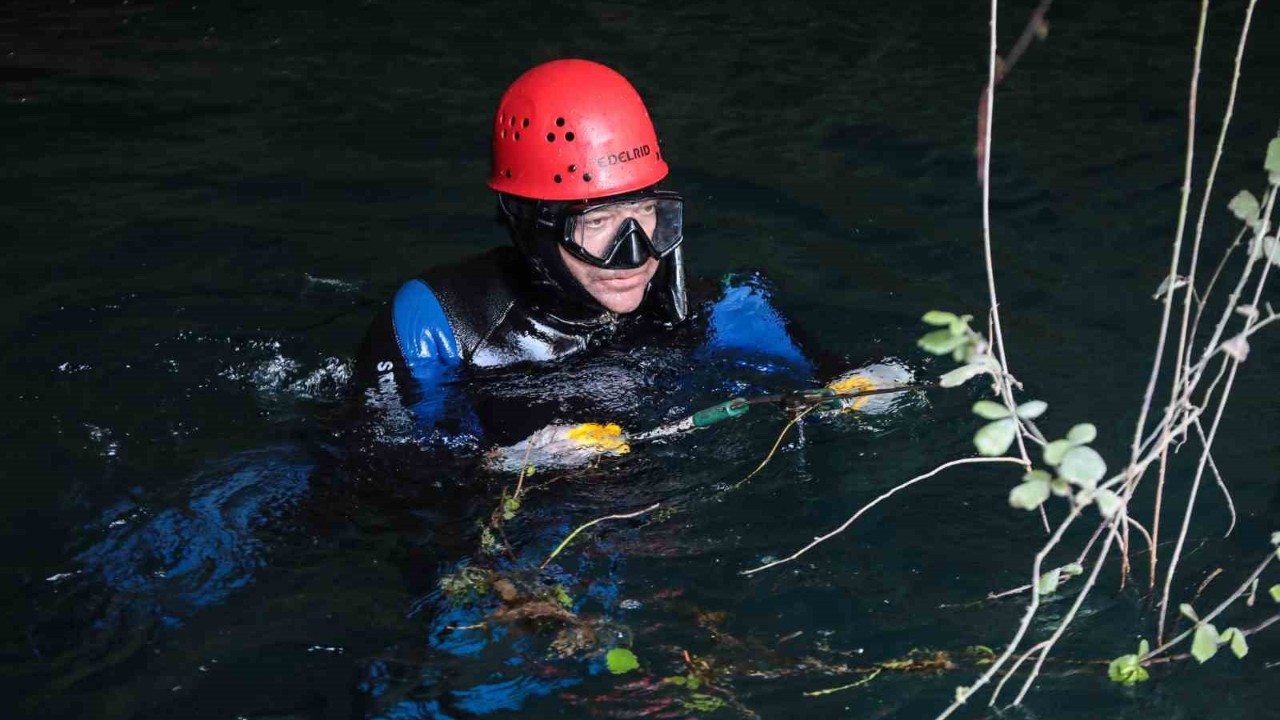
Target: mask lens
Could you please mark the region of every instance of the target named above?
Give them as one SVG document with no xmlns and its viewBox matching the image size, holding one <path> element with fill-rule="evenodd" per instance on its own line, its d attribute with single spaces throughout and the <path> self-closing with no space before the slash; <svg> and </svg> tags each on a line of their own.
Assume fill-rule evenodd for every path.
<svg viewBox="0 0 1280 720">
<path fill-rule="evenodd" d="M 639 230 L 648 251 L 654 257 L 661 258 L 677 246 L 682 239 L 682 199 L 673 193 L 663 193 L 575 207 L 568 212 L 565 218 L 563 244 L 576 256 L 593 264 L 605 266 L 612 261 L 620 246 Z"/>
</svg>

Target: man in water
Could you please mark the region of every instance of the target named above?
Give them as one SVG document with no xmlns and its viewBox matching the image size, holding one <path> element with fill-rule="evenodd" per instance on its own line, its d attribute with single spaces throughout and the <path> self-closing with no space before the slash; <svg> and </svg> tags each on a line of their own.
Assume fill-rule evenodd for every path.
<svg viewBox="0 0 1280 720">
<path fill-rule="evenodd" d="M 444 448 L 467 460 L 483 451 L 491 467 L 515 473 L 527 466 L 573 468 L 604 454 L 622 454 L 636 438 L 608 421 L 666 427 L 694 410 L 735 396 L 813 386 L 815 369 L 771 303 L 765 281 L 754 275 L 734 275 L 708 292 L 686 288 L 682 196 L 660 186 L 669 171 L 646 107 L 628 80 L 606 66 L 583 60 L 555 60 L 526 71 L 503 95 L 494 117 L 489 187 L 497 193 L 498 215 L 513 243 L 452 265 L 434 268 L 404 283 L 370 329 L 356 371 L 367 405 L 405 419 L 415 442 L 395 445 L 412 454 L 423 448 L 433 460 L 396 463 L 389 473 L 362 473 L 369 477 L 389 475 L 399 497 L 406 473 L 431 473 L 430 489 L 441 486 L 437 451 Z M 442 591 L 428 596 L 437 609 L 426 632 L 433 660 L 398 663 L 391 654 L 364 662 L 358 687 L 364 713 L 380 717 L 441 717 L 523 706 L 525 699 L 582 683 L 576 662 L 601 663 L 595 650 L 618 641 L 625 613 L 620 551 L 609 550 L 584 563 L 543 564 L 581 503 L 567 501 L 562 519 L 546 495 L 541 510 L 508 527 L 517 512 L 505 490 L 499 514 L 486 505 L 479 554 L 443 568 Z M 501 616 L 513 622 L 535 607 L 564 623 L 565 605 L 574 607 L 568 629 L 592 628 L 574 643 L 553 632 L 490 642 L 489 620 Z M 606 494 L 610 506 L 642 507 L 669 489 L 659 477 L 622 483 Z M 420 504 L 430 518 L 452 518 L 433 496 Z M 468 572 L 493 582 L 491 590 L 468 586 Z M 479 483 L 464 483 L 459 494 L 472 501 Z M 433 526 L 429 538 L 447 538 L 452 534 Z M 699 461 L 716 456 L 715 448 L 702 448 Z M 502 529 L 503 551 L 490 531 Z M 550 601 L 545 596 L 553 586 L 563 593 Z"/>
<path fill-rule="evenodd" d="M 592 61 L 565 58 L 536 66 L 518 78 L 502 96 L 493 121 L 492 166 L 487 185 L 497 193 L 498 216 L 514 243 L 450 266 L 436 267 L 405 283 L 372 326 L 361 352 L 358 373 L 373 405 L 407 407 L 416 423 L 439 443 L 477 448 L 490 445 L 531 414 L 529 405 L 508 409 L 505 420 L 494 421 L 488 403 L 461 398 L 456 380 L 520 364 L 563 361 L 596 349 L 689 345 L 698 361 L 729 353 L 752 358 L 753 367 L 787 368 L 792 384 L 810 379 L 814 368 L 798 348 L 759 278 L 749 276 L 727 281 L 716 302 L 691 303 L 686 288 L 683 252 L 683 198 L 659 186 L 669 172 L 647 109 L 634 87 L 616 71 Z M 542 418 L 536 446 L 570 464 L 583 436 L 567 423 L 585 421 L 562 403 Z M 591 446 L 592 451 L 625 451 L 625 443 L 606 439 Z"/>
</svg>

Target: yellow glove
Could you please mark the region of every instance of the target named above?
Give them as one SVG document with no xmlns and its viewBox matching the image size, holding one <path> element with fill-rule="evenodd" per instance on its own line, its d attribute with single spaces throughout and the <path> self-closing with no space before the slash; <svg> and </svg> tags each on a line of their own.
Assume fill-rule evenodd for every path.
<svg viewBox="0 0 1280 720">
<path fill-rule="evenodd" d="M 618 424 L 583 423 L 575 425 L 550 425 L 534 433 L 524 440 L 507 447 L 494 449 L 488 453 L 485 463 L 488 468 L 499 471 L 517 473 L 524 467 L 565 469 L 584 466 L 602 456 L 619 456 L 631 452 L 627 437 Z"/>
<path fill-rule="evenodd" d="M 856 371 L 853 371 L 837 378 L 826 386 L 838 394 L 853 393 L 876 389 L 875 383 L 869 378 Z M 834 412 L 843 413 L 858 410 L 868 399 L 875 396 L 864 396 L 860 397 L 839 399 L 831 404 L 839 403 L 840 409 Z"/>
<path fill-rule="evenodd" d="M 913 375 L 905 366 L 891 363 L 874 363 L 841 375 L 826 386 L 838 394 L 853 393 L 869 390 L 889 388 L 913 383 Z M 906 395 L 899 393 L 887 393 L 850 398 L 839 399 L 840 407 L 834 414 L 840 414 L 855 411 L 871 414 L 877 414 L 891 409 Z"/>
</svg>

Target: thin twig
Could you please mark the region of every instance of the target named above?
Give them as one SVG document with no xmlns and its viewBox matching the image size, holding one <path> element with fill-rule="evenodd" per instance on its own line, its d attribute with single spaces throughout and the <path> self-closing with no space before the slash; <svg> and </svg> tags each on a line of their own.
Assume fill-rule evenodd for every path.
<svg viewBox="0 0 1280 720">
<path fill-rule="evenodd" d="M 641 510 L 630 513 L 612 515 L 601 517 L 581 525 L 566 537 L 539 566 L 539 568 L 544 568 L 579 534 L 586 529 L 604 521 L 618 519 L 626 519 L 636 517 L 654 510 L 660 506 L 660 502 L 654 504 Z"/>
<path fill-rule="evenodd" d="M 817 538 L 788 557 L 773 561 L 758 567 L 743 571 L 742 575 L 751 575 L 769 568 L 789 562 L 799 557 L 818 545 L 843 532 L 861 516 L 879 503 L 901 490 L 935 475 L 948 468 L 963 464 L 988 463 L 1011 463 L 1022 464 L 1020 459 L 1006 456 L 993 458 L 985 457 L 958 459 L 944 464 L 928 472 L 896 486 L 862 507 L 843 523 L 834 530 Z"/>
<path fill-rule="evenodd" d="M 838 687 L 815 691 L 805 692 L 804 695 L 808 697 L 813 697 L 826 695 L 861 686 L 867 684 L 882 672 L 882 668 L 877 668 L 868 675 L 858 681 Z"/>
<path fill-rule="evenodd" d="M 1190 264 L 1187 273 L 1187 286 L 1184 295 L 1175 367 L 1170 393 L 1170 406 L 1177 404 L 1182 396 L 1182 383 L 1185 364 L 1183 360 L 1191 341 L 1189 334 L 1191 307 L 1205 221 L 1213 188 L 1231 121 L 1236 98 L 1242 61 L 1256 0 L 1250 0 L 1238 43 L 1231 86 L 1214 155 L 1207 178 L 1191 247 Z M 1159 518 L 1158 509 L 1164 483 L 1168 452 L 1167 447 L 1161 457 L 1156 522 Z M 1153 543 L 1152 550 L 1152 580 L 1155 572 L 1155 547 Z M 1161 624 L 1163 629 L 1163 607 Z"/>
<path fill-rule="evenodd" d="M 1201 624 L 1209 622 L 1220 614 L 1245 592 L 1255 579 L 1257 579 L 1275 558 L 1275 553 L 1269 553 L 1255 569 L 1235 591 L 1211 611 L 1200 619 Z M 1183 640 L 1194 632 L 1195 626 L 1187 630 L 1168 641 L 1163 643 L 1138 660 L 1144 663 L 1153 658 L 1157 657 L 1170 648 Z"/>
<path fill-rule="evenodd" d="M 992 127 L 994 120 L 994 92 L 987 91 L 985 99 L 985 122 L 982 129 L 982 213 L 984 258 L 989 298 L 992 338 L 1001 368 L 998 380 L 1002 397 L 1011 417 L 1017 419 L 1016 406 L 1009 383 L 1004 380 L 1009 374 L 1005 345 L 1001 325 L 992 254 L 990 201 L 990 171 L 992 135 Z M 991 33 L 989 48 L 988 89 L 995 87 L 997 62 L 996 47 L 996 12 L 998 0 L 992 0 Z M 1022 433 L 1018 432 L 1015 436 L 1024 466 L 1029 470 L 1032 465 L 1025 444 Z"/>
<path fill-rule="evenodd" d="M 1237 522 L 1237 514 L 1232 496 L 1213 459 L 1211 453 L 1208 459 L 1210 469 L 1214 476 L 1218 486 L 1221 490 L 1231 515 L 1231 522 L 1223 537 L 1228 537 L 1232 532 Z M 1202 443 L 1207 444 L 1202 425 L 1197 417 L 1194 426 Z"/>
<path fill-rule="evenodd" d="M 1183 314 L 1178 358 L 1180 362 L 1176 365 L 1175 373 L 1179 373 L 1184 366 L 1183 351 L 1188 346 L 1190 337 L 1188 323 L 1199 253 L 1201 247 L 1204 227 L 1213 188 L 1232 118 L 1237 94 L 1244 52 L 1253 14 L 1257 0 L 1250 0 L 1246 13 L 1237 47 L 1227 105 L 1223 115 L 1220 132 L 1213 160 L 1207 178 L 1197 222 L 1188 275 L 1187 291 L 1184 296 Z M 1178 383 L 1173 384 L 1173 393 L 1175 397 L 1179 394 Z"/>
<path fill-rule="evenodd" d="M 1162 362 L 1169 329 L 1174 293 L 1171 289 L 1177 278 L 1189 201 L 1195 144 L 1196 108 L 1204 35 L 1207 22 L 1208 0 L 1202 0 L 1201 9 L 1193 59 L 1193 66 L 1188 99 L 1188 128 L 1180 206 L 1175 237 L 1168 275 L 1171 290 L 1164 299 L 1160 329 L 1149 378 L 1135 430 L 1131 450 L 1131 466 L 1140 454 L 1139 447 L 1153 400 Z M 1157 483 L 1157 498 L 1152 530 L 1154 541 L 1152 545 L 1150 585 L 1154 588 L 1155 569 L 1159 563 L 1156 551 L 1160 526 L 1160 509 L 1163 492 L 1165 463 L 1162 459 L 1160 476 Z M 1125 495 L 1126 501 L 1131 497 L 1139 478 L 1133 475 L 1129 480 Z M 1163 445 L 1167 446 L 1167 433 Z"/>
<path fill-rule="evenodd" d="M 1250 229 L 1245 225 L 1237 234 L 1236 238 L 1223 254 L 1209 282 L 1199 300 L 1197 312 L 1190 331 L 1190 337 L 1194 338 L 1200 327 L 1203 313 L 1208 304 L 1209 299 L 1214 288 L 1232 254 L 1240 245 L 1241 241 Z M 1192 364 L 1193 346 L 1188 346 L 1186 356 L 1182 361 L 1186 365 Z"/>
<path fill-rule="evenodd" d="M 523 483 L 527 473 L 529 457 L 533 446 L 538 436 L 542 434 L 542 430 L 538 430 L 529 440 L 526 446 L 526 451 L 522 460 L 521 468 L 515 491 L 513 497 L 519 499 L 522 489 Z"/>
<path fill-rule="evenodd" d="M 1043 28 L 1045 24 L 1045 18 L 1053 0 L 1041 0 L 1040 4 L 1035 8 L 1021 34 L 999 68 L 999 73 L 995 83 L 1000 83 L 1010 73 L 1017 62 L 1029 47 L 1032 40 L 1043 33 Z"/>
<path fill-rule="evenodd" d="M 730 489 L 736 489 L 745 483 L 761 471 L 773 458 L 790 429 L 796 425 L 802 418 L 820 406 L 820 404 L 814 404 L 799 413 L 789 420 L 780 433 L 774 444 L 768 453 L 755 469 L 751 471 L 748 475 L 731 487 Z"/>
<path fill-rule="evenodd" d="M 1029 659 L 1034 653 L 1041 649 L 1046 645 L 1047 641 L 1043 641 L 1034 645 L 1022 654 L 1009 670 L 1004 675 L 993 690 L 989 705 L 993 705 L 1001 693 L 1005 685 L 1014 675 L 1025 661 Z"/>
<path fill-rule="evenodd" d="M 1166 621 L 1169 595 L 1179 556 L 1183 547 L 1200 482 L 1204 472 L 1214 439 L 1222 418 L 1240 362 L 1239 358 L 1229 355 L 1224 362 L 1228 368 L 1226 381 L 1208 434 L 1204 441 L 1204 445 L 1192 484 L 1178 541 L 1169 567 L 1166 572 L 1165 583 L 1160 606 L 1159 638 L 1162 639 Z M 1275 203 L 1276 194 L 1274 190 L 1269 194 L 1267 208 L 1255 234 L 1260 244 Z M 1254 294 L 1252 305 L 1256 308 L 1258 304 L 1272 264 L 1269 259 L 1264 264 Z M 1249 331 L 1256 322 L 1256 316 L 1246 318 L 1245 333 Z"/>
<path fill-rule="evenodd" d="M 1165 581 L 1160 606 L 1159 637 L 1163 638 L 1169 597 L 1173 580 L 1189 528 L 1190 522 L 1201 480 L 1212 445 L 1227 403 L 1239 363 L 1231 357 L 1231 363 L 1223 393 L 1220 400 L 1194 476 L 1187 500 L 1182 524 L 1175 548 L 1165 575 Z"/>
<path fill-rule="evenodd" d="M 1049 652 L 1063 635 L 1074 620 L 1093 586 L 1104 564 L 1113 540 L 1119 537 L 1119 533 L 1114 530 L 1115 520 L 1107 522 L 1109 530 L 1094 564 L 1080 592 L 1052 635 L 1045 641 L 1045 645 L 1034 667 L 1014 700 L 1013 705 L 1020 704 L 1039 674 Z"/>
<path fill-rule="evenodd" d="M 1191 600 L 1192 605 L 1196 602 L 1209 584 L 1223 572 L 1223 568 L 1217 568 L 1199 585 Z"/>
<path fill-rule="evenodd" d="M 1016 630 L 1012 639 L 1004 651 L 970 687 L 965 696 L 957 699 L 941 713 L 937 716 L 936 720 L 944 720 L 952 714 L 976 691 L 990 682 L 1017 649 L 1029 630 L 1041 603 L 1041 594 L 1038 587 L 1038 583 L 1044 559 L 1057 545 L 1080 514 L 1079 506 L 1073 506 L 1069 514 L 1062 520 L 1054 534 L 1034 557 L 1031 572 L 1033 585 L 1031 589 L 1031 599 Z"/>
<path fill-rule="evenodd" d="M 1128 514 L 1127 508 L 1120 511 L 1124 513 L 1124 518 L 1127 524 L 1128 525 L 1137 528 L 1139 532 L 1144 538 L 1148 544 L 1149 548 L 1154 544 L 1154 540 L 1152 536 L 1141 523 Z"/>
</svg>

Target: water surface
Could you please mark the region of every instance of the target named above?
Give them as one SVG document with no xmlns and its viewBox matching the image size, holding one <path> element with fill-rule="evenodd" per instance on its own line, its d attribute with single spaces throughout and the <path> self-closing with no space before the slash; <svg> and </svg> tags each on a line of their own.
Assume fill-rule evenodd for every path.
<svg viewBox="0 0 1280 720">
<path fill-rule="evenodd" d="M 1039 525 L 1004 505 L 1011 476 L 995 469 L 950 473 L 902 494 L 799 563 L 747 579 L 738 571 L 797 548 L 897 482 L 970 451 L 972 388 L 907 403 L 877 419 L 811 426 L 743 489 L 725 493 L 765 455 L 783 421 L 768 414 L 634 455 L 623 466 L 534 494 L 511 533 L 526 568 L 578 522 L 663 501 L 680 511 L 616 525 L 565 557 L 557 576 L 601 632 L 594 644 L 631 643 L 645 672 L 615 680 L 591 651 L 555 656 L 552 632 L 454 639 L 437 579 L 470 559 L 499 478 L 446 494 L 439 485 L 467 480 L 385 433 L 351 433 L 339 413 L 352 355 L 370 318 L 408 272 L 502 243 L 485 178 L 490 115 L 503 88 L 530 64 L 565 55 L 595 58 L 622 70 L 646 97 L 687 209 L 690 271 L 712 281 L 728 271 L 764 270 L 780 304 L 817 348 L 852 365 L 892 357 L 924 376 L 945 368 L 912 348 L 923 311 L 936 307 L 981 314 L 985 304 L 973 115 L 985 73 L 986 9 L 979 4 L 686 3 L 680 7 L 619 3 L 15 2 L 0 11 L 1 232 L 7 239 L 3 336 L 5 482 L 4 683 L 15 716 L 86 718 L 329 718 L 520 710 L 529 717 L 637 713 L 660 717 L 706 714 L 687 691 L 644 683 L 685 672 L 684 650 L 721 670 L 720 715 L 926 717 L 943 706 L 972 673 L 884 675 L 865 687 L 813 699 L 801 693 L 851 681 L 822 669 L 1007 640 L 1022 610 L 1018 600 L 954 608 L 1025 580 Z M 1150 299 L 1165 269 L 1178 201 L 1194 14 L 1191 3 L 1055 4 L 1048 42 L 1034 46 L 998 94 L 993 179 L 996 256 L 1011 361 L 1030 394 L 1051 402 L 1050 428 L 1092 419 L 1107 458 L 1123 457 L 1148 367 L 1158 309 Z M 1217 459 L 1242 516 L 1234 536 L 1219 540 L 1228 518 L 1216 495 L 1207 499 L 1178 590 L 1188 594 L 1215 566 L 1238 578 L 1277 528 L 1274 364 L 1261 337 L 1241 375 Z M 1031 717 L 1267 717 L 1278 641 L 1263 633 L 1246 660 L 1164 668 L 1133 691 L 1110 685 L 1101 669 L 1050 672 L 1028 700 Z M 1277 10 L 1260 6 L 1207 237 L 1216 254 L 1234 231 L 1222 206 L 1239 187 L 1259 189 L 1261 150 L 1276 130 Z M 1090 660 L 1126 653 L 1151 626 L 1142 596 L 1107 579 L 1061 655 Z M 1243 3 L 1214 6 L 1207 41 L 1200 167 L 1217 129 Z M 650 389 L 634 422 L 688 410 L 752 380 L 730 366 L 692 369 L 684 398 Z M 1002 9 L 1002 45 L 1010 45 L 1032 2 Z M 593 377 L 590 365 L 549 369 L 567 382 Z"/>
</svg>

